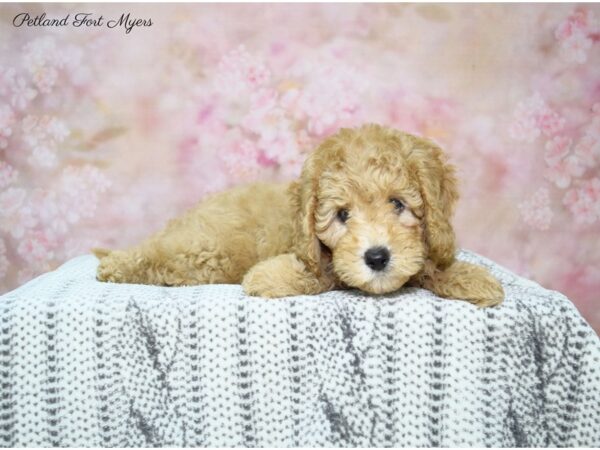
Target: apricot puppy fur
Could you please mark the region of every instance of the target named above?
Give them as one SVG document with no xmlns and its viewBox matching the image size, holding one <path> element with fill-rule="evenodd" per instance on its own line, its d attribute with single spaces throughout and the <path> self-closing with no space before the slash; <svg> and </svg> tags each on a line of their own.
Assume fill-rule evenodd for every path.
<svg viewBox="0 0 600 450">
<path fill-rule="evenodd" d="M 367 125 L 354 129 L 343 129 L 323 142 L 306 160 L 300 178 L 289 184 L 256 184 L 237 188 L 211 196 L 138 246 L 122 251 L 94 250 L 100 259 L 97 280 L 124 283 L 136 283 L 172 286 L 217 283 L 241 283 L 247 294 L 266 297 L 280 297 L 304 294 L 316 294 L 338 288 L 357 288 L 368 293 L 380 294 L 392 292 L 405 285 L 420 286 L 442 297 L 465 300 L 482 307 L 500 304 L 504 296 L 502 286 L 485 268 L 456 260 L 455 236 L 450 221 L 457 197 L 456 181 L 453 167 L 447 164 L 441 149 L 427 140 L 378 125 Z"/>
</svg>

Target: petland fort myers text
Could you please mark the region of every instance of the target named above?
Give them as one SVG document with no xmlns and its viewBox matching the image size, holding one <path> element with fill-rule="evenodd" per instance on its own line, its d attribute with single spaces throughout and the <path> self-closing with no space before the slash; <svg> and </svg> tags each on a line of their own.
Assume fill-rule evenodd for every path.
<svg viewBox="0 0 600 450">
<path fill-rule="evenodd" d="M 61 18 L 48 18 L 44 12 L 40 15 L 32 16 L 28 13 L 24 12 L 16 15 L 13 20 L 13 26 L 18 28 L 21 27 L 64 27 L 71 26 L 76 28 L 105 27 L 112 29 L 119 27 L 123 29 L 127 35 L 136 27 L 151 27 L 153 24 L 152 19 L 135 18 L 129 13 L 123 13 L 117 18 L 106 18 L 102 15 L 96 15 L 92 13 L 84 13 L 68 14 Z"/>
</svg>

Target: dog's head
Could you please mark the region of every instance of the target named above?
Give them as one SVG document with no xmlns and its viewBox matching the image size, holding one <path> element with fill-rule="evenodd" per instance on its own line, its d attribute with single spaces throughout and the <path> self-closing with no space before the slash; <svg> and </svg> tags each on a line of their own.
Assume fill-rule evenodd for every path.
<svg viewBox="0 0 600 450">
<path fill-rule="evenodd" d="M 299 181 L 292 184 L 291 193 L 297 216 L 294 233 L 294 251 L 310 270 L 319 275 L 330 271 L 344 284 L 372 293 L 388 293 L 399 288 L 423 269 L 426 261 L 443 270 L 454 261 L 455 240 L 450 221 L 457 195 L 454 168 L 445 162 L 443 152 L 431 142 L 388 128 L 376 125 L 367 125 L 356 129 L 344 129 L 324 142 L 307 158 Z"/>
</svg>

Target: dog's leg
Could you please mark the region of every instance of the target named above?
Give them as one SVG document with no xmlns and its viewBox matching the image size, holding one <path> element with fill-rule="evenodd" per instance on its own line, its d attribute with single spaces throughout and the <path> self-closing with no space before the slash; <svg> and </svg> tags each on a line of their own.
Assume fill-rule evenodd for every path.
<svg viewBox="0 0 600 450">
<path fill-rule="evenodd" d="M 242 285 L 247 295 L 273 298 L 300 295 L 317 294 L 333 288 L 331 281 L 320 279 L 308 270 L 295 254 L 289 254 L 281 255 L 259 262 L 250 269 L 243 278 Z"/>
<path fill-rule="evenodd" d="M 504 300 L 504 292 L 502 286 L 498 280 L 490 274 L 488 270 L 483 267 L 460 261 L 456 261 L 446 269 L 442 271 L 428 267 L 416 278 L 416 284 L 431 291 L 440 297 L 464 300 L 469 302 L 479 307 L 486 307 L 498 305 Z"/>
<path fill-rule="evenodd" d="M 140 283 L 145 284 L 147 283 L 145 271 L 143 269 L 144 261 L 142 255 L 135 250 L 127 251 L 116 250 L 112 251 L 101 249 L 94 249 L 93 253 L 97 256 L 100 261 L 97 271 L 97 278 L 99 281 L 119 283 Z"/>
<path fill-rule="evenodd" d="M 232 278 L 231 262 L 225 257 L 212 249 L 172 247 L 168 242 L 149 242 L 144 245 L 123 251 L 118 251 L 93 250 L 100 260 L 97 272 L 97 280 L 118 283 L 129 283 L 174 286 L 193 285 L 213 283 L 229 283 L 239 281 Z"/>
</svg>

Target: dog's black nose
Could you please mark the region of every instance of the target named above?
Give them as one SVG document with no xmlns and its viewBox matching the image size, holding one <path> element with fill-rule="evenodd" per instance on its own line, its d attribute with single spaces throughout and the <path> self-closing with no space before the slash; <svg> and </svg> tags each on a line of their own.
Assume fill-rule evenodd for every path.
<svg viewBox="0 0 600 450">
<path fill-rule="evenodd" d="M 365 262 L 367 266 L 376 271 L 380 271 L 384 269 L 388 263 L 390 259 L 390 254 L 388 249 L 380 246 L 371 248 L 365 252 L 364 257 Z"/>
</svg>

